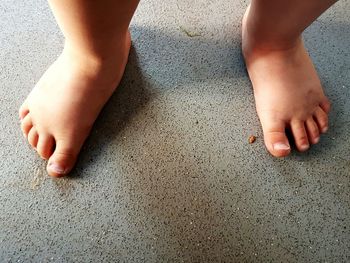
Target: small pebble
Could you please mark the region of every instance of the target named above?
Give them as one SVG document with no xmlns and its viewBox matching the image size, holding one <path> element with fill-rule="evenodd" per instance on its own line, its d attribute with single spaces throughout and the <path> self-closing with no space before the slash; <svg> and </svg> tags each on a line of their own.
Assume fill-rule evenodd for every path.
<svg viewBox="0 0 350 263">
<path fill-rule="evenodd" d="M 250 135 L 249 138 L 249 143 L 251 144 L 255 142 L 256 140 L 256 136 L 252 135 Z"/>
</svg>

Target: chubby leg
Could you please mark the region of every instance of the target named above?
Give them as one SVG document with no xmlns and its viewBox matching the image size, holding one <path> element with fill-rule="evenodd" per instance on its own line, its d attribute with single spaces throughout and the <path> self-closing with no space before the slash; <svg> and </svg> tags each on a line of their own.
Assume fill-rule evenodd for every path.
<svg viewBox="0 0 350 263">
<path fill-rule="evenodd" d="M 29 142 L 37 151 L 41 157 L 48 160 L 47 172 L 53 176 L 62 176 L 70 172 L 74 165 L 81 148 L 90 131 L 93 124 L 102 108 L 112 94 L 119 83 L 124 71 L 127 61 L 131 42 L 128 27 L 133 14 L 138 4 L 138 0 L 50 0 L 49 2 L 59 26 L 65 36 L 65 44 L 62 53 L 54 63 L 47 70 L 33 89 L 19 110 L 22 130 Z"/>
<path fill-rule="evenodd" d="M 285 132 L 286 128 L 291 130 L 298 150 L 305 151 L 313 144 L 318 143 L 321 134 L 328 130 L 328 115 L 330 108 L 330 104 L 323 91 L 319 78 L 311 60 L 303 44 L 301 33 L 308 26 L 323 12 L 333 4 L 335 0 L 305 0 L 252 0 L 243 18 L 242 35 L 242 49 L 250 79 L 253 86 L 257 112 L 263 128 L 265 144 L 269 152 L 276 157 L 287 156 L 290 152 L 290 145 Z"/>
</svg>

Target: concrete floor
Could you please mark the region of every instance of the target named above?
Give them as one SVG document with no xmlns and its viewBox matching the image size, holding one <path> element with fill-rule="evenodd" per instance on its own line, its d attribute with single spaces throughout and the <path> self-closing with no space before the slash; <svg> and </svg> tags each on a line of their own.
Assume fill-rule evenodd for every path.
<svg viewBox="0 0 350 263">
<path fill-rule="evenodd" d="M 263 145 L 262 134 L 255 111 L 251 87 L 240 52 L 240 21 L 248 1 L 170 0 L 166 1 L 148 0 L 141 3 L 132 22 L 131 30 L 134 43 L 124 78 L 120 86 L 102 112 L 71 176 L 64 179 L 49 178 L 45 171 L 45 164 L 26 143 L 20 132 L 17 109 L 45 69 L 57 56 L 62 48 L 63 40 L 45 1 L 0 1 L 0 106 L 0 205 L 0 262 L 257 262 L 350 262 L 350 133 L 349 129 L 350 115 L 350 30 L 350 1 L 340 1 L 315 22 L 305 33 L 305 40 L 333 106 L 330 131 L 306 154 L 294 153 L 285 159 L 275 159 L 268 154 Z M 250 145 L 247 138 L 252 134 L 258 137 L 256 142 Z"/>
</svg>

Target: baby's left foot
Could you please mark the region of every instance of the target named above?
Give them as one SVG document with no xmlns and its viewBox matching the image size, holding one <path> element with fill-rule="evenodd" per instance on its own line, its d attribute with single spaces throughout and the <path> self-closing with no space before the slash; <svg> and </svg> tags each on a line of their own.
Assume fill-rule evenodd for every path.
<svg viewBox="0 0 350 263">
<path fill-rule="evenodd" d="M 266 45 L 262 48 L 257 45 L 258 42 L 250 35 L 246 25 L 249 18 L 249 7 L 243 20 L 242 37 L 242 48 L 248 72 L 253 86 L 257 112 L 262 125 L 265 144 L 269 152 L 276 157 L 287 156 L 290 152 L 290 144 L 285 132 L 286 128 L 291 129 L 295 142 L 296 146 L 299 151 L 306 151 L 311 145 L 319 142 L 320 134 L 326 132 L 328 128 L 328 115 L 330 108 L 330 104 L 323 91 L 319 78 L 311 60 L 303 44 L 301 39 L 291 46 L 287 48 L 273 48 L 269 49 Z"/>
</svg>

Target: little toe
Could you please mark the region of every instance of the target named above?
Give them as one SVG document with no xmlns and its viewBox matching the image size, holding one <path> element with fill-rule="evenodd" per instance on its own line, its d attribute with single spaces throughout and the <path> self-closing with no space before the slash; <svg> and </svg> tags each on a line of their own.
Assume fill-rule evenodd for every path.
<svg viewBox="0 0 350 263">
<path fill-rule="evenodd" d="M 326 112 L 320 107 L 318 107 L 314 113 L 314 119 L 315 119 L 320 131 L 323 133 L 325 133 L 328 129 L 328 116 Z"/>
<path fill-rule="evenodd" d="M 331 105 L 328 99 L 326 97 L 320 104 L 320 106 L 327 115 L 330 111 L 331 107 Z"/>
<path fill-rule="evenodd" d="M 268 150 L 273 156 L 278 157 L 282 157 L 287 156 L 290 152 L 290 145 L 288 141 L 288 139 L 285 132 L 285 125 L 283 121 L 272 122 L 268 122 L 264 121 L 266 122 L 262 122 L 263 126 L 264 138 L 265 144 Z"/>
<path fill-rule="evenodd" d="M 29 113 L 29 109 L 27 104 L 26 101 L 21 105 L 21 106 L 19 110 L 19 116 L 21 120 L 23 120 L 25 116 Z"/>
<path fill-rule="evenodd" d="M 36 148 L 38 142 L 39 136 L 35 127 L 32 127 L 29 132 L 28 135 L 28 141 L 30 145 L 34 148 Z"/>
<path fill-rule="evenodd" d="M 59 177 L 63 176 L 68 174 L 74 166 L 77 158 L 78 152 L 67 143 L 63 141 L 56 141 L 56 145 L 55 149 L 53 153 L 49 159 L 47 167 L 48 174 L 52 176 Z"/>
<path fill-rule="evenodd" d="M 291 122 L 291 131 L 292 131 L 296 146 L 299 151 L 306 151 L 310 147 L 306 130 L 304 122 L 299 120 L 296 120 Z"/>
<path fill-rule="evenodd" d="M 47 160 L 52 155 L 54 148 L 54 143 L 55 145 L 54 138 L 50 135 L 44 134 L 40 134 L 40 136 L 37 145 L 37 151 L 38 153 L 42 158 Z"/>
<path fill-rule="evenodd" d="M 26 138 L 33 125 L 32 120 L 30 114 L 27 114 L 23 119 L 22 121 L 21 119 L 21 128 L 24 135 Z"/>
<path fill-rule="evenodd" d="M 315 144 L 319 142 L 320 138 L 319 130 L 317 125 L 313 118 L 312 117 L 306 120 L 305 124 L 307 130 L 309 141 L 313 144 Z"/>
</svg>

